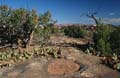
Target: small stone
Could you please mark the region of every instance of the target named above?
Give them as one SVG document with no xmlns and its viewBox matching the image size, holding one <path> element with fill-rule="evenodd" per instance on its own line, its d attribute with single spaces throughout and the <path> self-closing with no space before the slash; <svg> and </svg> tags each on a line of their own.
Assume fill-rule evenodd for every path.
<svg viewBox="0 0 120 78">
<path fill-rule="evenodd" d="M 76 59 L 76 58 L 70 55 L 69 54 L 66 58 L 70 60 L 71 60 L 75 61 Z"/>
<path fill-rule="evenodd" d="M 11 72 L 7 74 L 7 76 L 12 77 L 18 76 L 17 75 L 21 72 L 14 71 L 16 72 Z"/>
<path fill-rule="evenodd" d="M 82 72 L 81 75 L 83 77 L 89 78 L 93 78 L 95 76 L 93 74 L 86 72 Z"/>
<path fill-rule="evenodd" d="M 71 74 L 77 71 L 78 69 L 79 71 L 80 65 L 71 60 L 59 59 L 55 59 L 57 60 L 53 60 L 48 66 L 48 72 L 51 74 L 58 75 Z"/>
</svg>

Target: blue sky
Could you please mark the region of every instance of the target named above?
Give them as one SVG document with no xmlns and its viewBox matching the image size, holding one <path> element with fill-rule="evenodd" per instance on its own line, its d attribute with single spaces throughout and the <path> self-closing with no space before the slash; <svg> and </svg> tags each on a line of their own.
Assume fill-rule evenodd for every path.
<svg viewBox="0 0 120 78">
<path fill-rule="evenodd" d="M 120 0 L 28 0 L 29 1 L 28 5 L 29 3 L 29 8 L 32 9 L 32 8 L 36 9 L 39 13 L 43 13 L 48 10 L 50 10 L 52 14 L 53 19 L 59 20 L 58 21 L 58 23 L 78 23 L 89 24 L 93 24 L 94 22 L 90 19 L 85 16 L 81 16 L 82 14 L 86 14 L 88 12 L 93 12 L 97 11 L 98 12 L 97 17 L 101 17 L 104 22 L 107 23 L 116 24 L 120 24 Z M 21 8 L 19 7 L 27 8 L 27 0 L 4 0 L 0 0 L 0 5 L 6 4 L 13 8 Z"/>
</svg>

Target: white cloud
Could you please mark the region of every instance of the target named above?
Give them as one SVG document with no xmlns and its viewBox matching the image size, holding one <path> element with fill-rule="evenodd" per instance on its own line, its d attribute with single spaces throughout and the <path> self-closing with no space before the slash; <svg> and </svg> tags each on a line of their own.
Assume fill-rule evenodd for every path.
<svg viewBox="0 0 120 78">
<path fill-rule="evenodd" d="M 120 18 L 106 18 L 102 19 L 103 23 L 112 24 L 120 24 Z"/>
<path fill-rule="evenodd" d="M 109 13 L 109 15 L 113 16 L 114 15 L 116 14 L 114 13 Z"/>
</svg>

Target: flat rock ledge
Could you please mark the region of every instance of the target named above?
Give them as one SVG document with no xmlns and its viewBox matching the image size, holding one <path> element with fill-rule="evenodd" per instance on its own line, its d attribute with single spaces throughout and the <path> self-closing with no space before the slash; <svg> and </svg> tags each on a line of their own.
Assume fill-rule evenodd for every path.
<svg viewBox="0 0 120 78">
<path fill-rule="evenodd" d="M 48 65 L 48 71 L 49 73 L 54 75 L 58 75 L 71 74 L 79 70 L 80 69 L 80 65 L 71 60 L 63 59 L 54 59 L 56 60 L 52 60 Z"/>
</svg>

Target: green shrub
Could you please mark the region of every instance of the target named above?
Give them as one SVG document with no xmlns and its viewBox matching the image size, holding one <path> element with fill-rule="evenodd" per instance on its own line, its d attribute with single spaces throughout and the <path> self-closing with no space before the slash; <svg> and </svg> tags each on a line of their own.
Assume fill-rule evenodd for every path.
<svg viewBox="0 0 120 78">
<path fill-rule="evenodd" d="M 117 27 L 110 35 L 110 41 L 111 47 L 114 52 L 117 52 L 117 54 L 120 54 L 120 27 Z"/>
<path fill-rule="evenodd" d="M 63 30 L 66 36 L 77 38 L 84 38 L 85 36 L 86 30 L 84 29 L 82 29 L 78 26 L 67 26 L 69 27 L 64 27 Z"/>
<path fill-rule="evenodd" d="M 105 41 L 101 38 L 102 39 L 98 40 L 97 46 L 97 50 L 103 53 L 105 52 Z"/>
<path fill-rule="evenodd" d="M 42 25 L 48 29 L 43 30 L 45 31 L 45 33 L 47 32 L 48 34 L 48 30 L 50 30 L 49 26 L 48 28 L 49 25 L 54 23 L 52 18 L 51 17 L 51 13 L 48 11 L 40 15 L 38 15 L 36 11 L 33 9 L 30 11 L 26 10 L 28 9 L 21 8 L 17 9 L 13 9 L 5 5 L 1 5 L 3 6 L 0 6 L 0 45 L 3 45 L 10 44 L 12 47 L 14 43 L 15 44 L 21 47 L 25 47 L 24 48 L 30 45 L 32 41 L 33 35 L 33 34 L 37 34 L 34 31 L 40 26 L 38 25 Z"/>
<path fill-rule="evenodd" d="M 33 14 L 33 11 L 30 11 L 30 12 L 27 10 L 23 8 L 17 9 L 12 9 L 5 5 L 2 6 L 0 6 L 0 45 L 13 44 L 19 44 L 18 41 L 18 40 L 22 40 L 21 41 L 22 46 L 26 46 L 26 45 L 29 41 L 30 40 L 30 36 L 32 32 L 33 31 L 36 24 L 34 20 L 37 18 L 35 17 L 38 17 L 35 11 Z"/>
<path fill-rule="evenodd" d="M 50 26 L 51 32 L 52 34 L 56 34 L 60 33 L 60 29 L 56 26 Z"/>
<path fill-rule="evenodd" d="M 50 40 L 51 32 L 50 28 L 49 27 L 41 28 L 40 27 L 36 29 L 35 32 L 34 36 L 35 40 L 35 41 L 32 42 L 35 43 L 37 46 L 37 44 L 41 46 L 41 47 L 45 45 L 48 45 L 50 41 L 48 40 Z"/>
<path fill-rule="evenodd" d="M 110 34 L 111 34 L 113 30 L 112 30 L 111 26 L 106 26 L 108 25 L 104 26 L 105 25 L 98 27 L 96 31 L 93 36 L 94 44 L 95 42 L 95 47 L 94 48 L 98 51 L 102 53 L 102 55 L 107 56 L 108 56 L 112 55 L 112 51 L 110 41 Z"/>
</svg>

